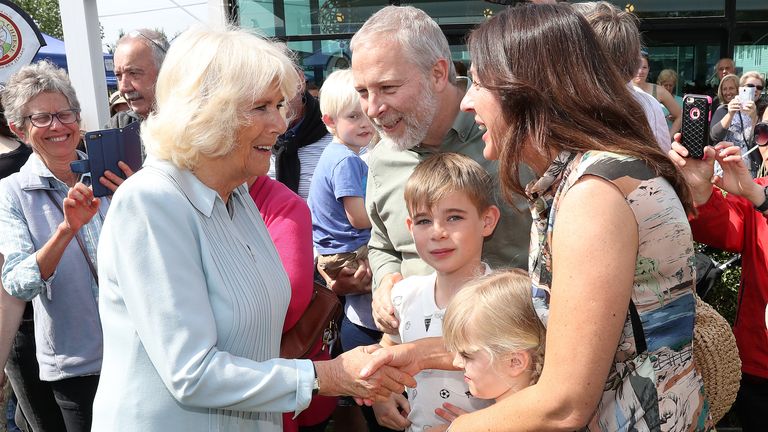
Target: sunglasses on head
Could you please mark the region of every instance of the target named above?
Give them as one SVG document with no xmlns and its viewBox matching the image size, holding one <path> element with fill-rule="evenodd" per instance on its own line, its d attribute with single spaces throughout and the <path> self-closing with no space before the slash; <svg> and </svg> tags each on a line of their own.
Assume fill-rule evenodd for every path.
<svg viewBox="0 0 768 432">
<path fill-rule="evenodd" d="M 763 146 L 768 145 L 768 123 L 762 122 L 755 125 L 754 132 L 754 138 L 755 144 L 762 147 Z"/>
<path fill-rule="evenodd" d="M 749 83 L 744 85 L 747 87 L 754 88 L 755 88 L 759 91 L 762 91 L 764 87 L 762 85 L 758 85 Z"/>
<path fill-rule="evenodd" d="M 154 47 L 161 51 L 163 54 L 167 53 L 167 48 L 166 48 L 159 43 L 148 36 L 146 35 L 142 32 L 138 30 L 134 30 L 129 33 L 129 36 L 134 38 L 139 37 L 140 37 L 151 43 Z"/>
</svg>

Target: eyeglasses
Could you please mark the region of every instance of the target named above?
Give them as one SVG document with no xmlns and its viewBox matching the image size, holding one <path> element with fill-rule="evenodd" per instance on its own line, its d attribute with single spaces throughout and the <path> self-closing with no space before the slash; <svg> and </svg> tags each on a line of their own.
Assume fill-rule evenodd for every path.
<svg viewBox="0 0 768 432">
<path fill-rule="evenodd" d="M 35 126 L 41 128 L 45 128 L 50 126 L 55 118 L 62 124 L 71 124 L 77 122 L 79 119 L 79 109 L 69 109 L 67 110 L 63 110 L 56 113 L 36 113 L 25 117 Z"/>
<path fill-rule="evenodd" d="M 749 83 L 745 84 L 746 87 L 755 88 L 759 91 L 762 91 L 764 87 L 760 85 L 750 84 L 752 83 Z"/>
</svg>

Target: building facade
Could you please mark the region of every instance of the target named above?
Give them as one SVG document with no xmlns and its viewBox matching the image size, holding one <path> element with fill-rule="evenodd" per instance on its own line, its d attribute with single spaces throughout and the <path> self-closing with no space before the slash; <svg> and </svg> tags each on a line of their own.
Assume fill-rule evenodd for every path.
<svg viewBox="0 0 768 432">
<path fill-rule="evenodd" d="M 651 59 L 649 80 L 654 80 L 660 70 L 668 68 L 677 71 L 680 77 L 677 90 L 678 94 L 695 91 L 705 85 L 712 77 L 715 64 L 720 57 L 734 57 L 738 72 L 755 70 L 768 74 L 768 0 L 613 0 L 614 4 L 636 14 L 640 19 L 644 42 Z M 230 18 L 242 27 L 257 28 L 267 35 L 283 39 L 297 53 L 308 80 L 321 84 L 324 78 L 335 69 L 348 67 L 350 63 L 349 39 L 371 14 L 386 5 L 411 5 L 424 10 L 437 21 L 448 38 L 454 58 L 468 65 L 469 61 L 465 40 L 467 34 L 472 28 L 506 7 L 498 4 L 505 1 L 459 0 L 229 0 Z"/>
</svg>

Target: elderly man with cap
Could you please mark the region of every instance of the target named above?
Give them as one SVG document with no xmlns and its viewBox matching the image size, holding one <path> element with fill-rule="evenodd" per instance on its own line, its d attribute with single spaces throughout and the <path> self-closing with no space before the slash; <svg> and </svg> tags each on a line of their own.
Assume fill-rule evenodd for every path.
<svg viewBox="0 0 768 432">
<path fill-rule="evenodd" d="M 138 29 L 126 34 L 119 39 L 114 54 L 115 75 L 118 81 L 118 90 L 128 103 L 130 110 L 114 114 L 108 124 L 108 128 L 120 128 L 137 121 L 141 121 L 147 117 L 154 108 L 155 94 L 155 86 L 159 70 L 168 48 L 168 42 L 162 33 L 147 29 Z"/>
<path fill-rule="evenodd" d="M 118 90 L 123 99 L 128 105 L 129 109 L 124 111 L 115 111 L 106 126 L 108 128 L 122 128 L 130 124 L 143 121 L 154 110 L 155 98 L 155 87 L 159 71 L 169 46 L 166 37 L 158 31 L 146 29 L 137 29 L 119 38 L 114 55 L 115 75 L 118 81 Z M 113 191 L 122 183 L 123 179 L 109 171 L 105 171 L 105 175 L 100 178 L 100 182 Z M 126 176 L 132 175 L 133 171 L 123 161 L 117 164 L 123 171 Z M 110 98 L 110 107 L 112 108 L 112 98 Z M 142 158 L 145 151 L 142 146 Z"/>
</svg>

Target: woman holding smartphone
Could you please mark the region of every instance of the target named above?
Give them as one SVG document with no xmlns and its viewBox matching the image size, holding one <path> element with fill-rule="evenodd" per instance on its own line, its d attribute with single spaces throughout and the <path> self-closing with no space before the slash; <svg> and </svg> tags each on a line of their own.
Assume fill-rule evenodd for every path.
<svg viewBox="0 0 768 432">
<path fill-rule="evenodd" d="M 744 72 L 739 82 L 739 95 L 720 105 L 714 113 L 710 125 L 710 136 L 713 142 L 728 141 L 740 147 L 743 155 L 752 148 L 753 134 L 753 128 L 758 120 L 756 102 L 762 93 L 764 82 L 762 75 L 755 71 Z M 762 162 L 761 152 L 751 152 L 748 157 L 748 168 L 752 176 L 756 176 Z M 729 75 L 721 79 L 721 87 L 727 82 L 737 77 Z M 749 100 L 747 93 L 751 93 L 753 97 Z M 744 92 L 744 88 L 754 90 Z"/>
<path fill-rule="evenodd" d="M 535 306 L 547 329 L 544 364 L 538 382 L 482 410 L 451 418 L 450 432 L 486 431 L 491 432 L 582 430 L 613 432 L 637 430 L 706 432 L 712 429 L 709 406 L 692 353 L 695 307 L 692 238 L 686 212 L 693 210 L 690 192 L 681 173 L 657 147 L 642 110 L 586 20 L 568 4 L 531 4 L 505 9 L 480 25 L 468 38 L 472 83 L 460 105 L 484 128 L 484 157 L 499 161 L 499 180 L 506 199 L 517 193 L 527 197 L 533 218 L 529 266 Z M 418 368 L 445 367 L 445 356 L 441 357 L 442 340 L 424 340 L 381 349 L 374 357 L 392 365 L 404 365 L 409 373 Z M 524 186 L 516 173 L 520 162 L 530 166 L 538 178 Z M 560 70 L 579 70 L 579 74 L 561 75 Z M 377 364 L 363 370 L 363 376 Z"/>
</svg>

